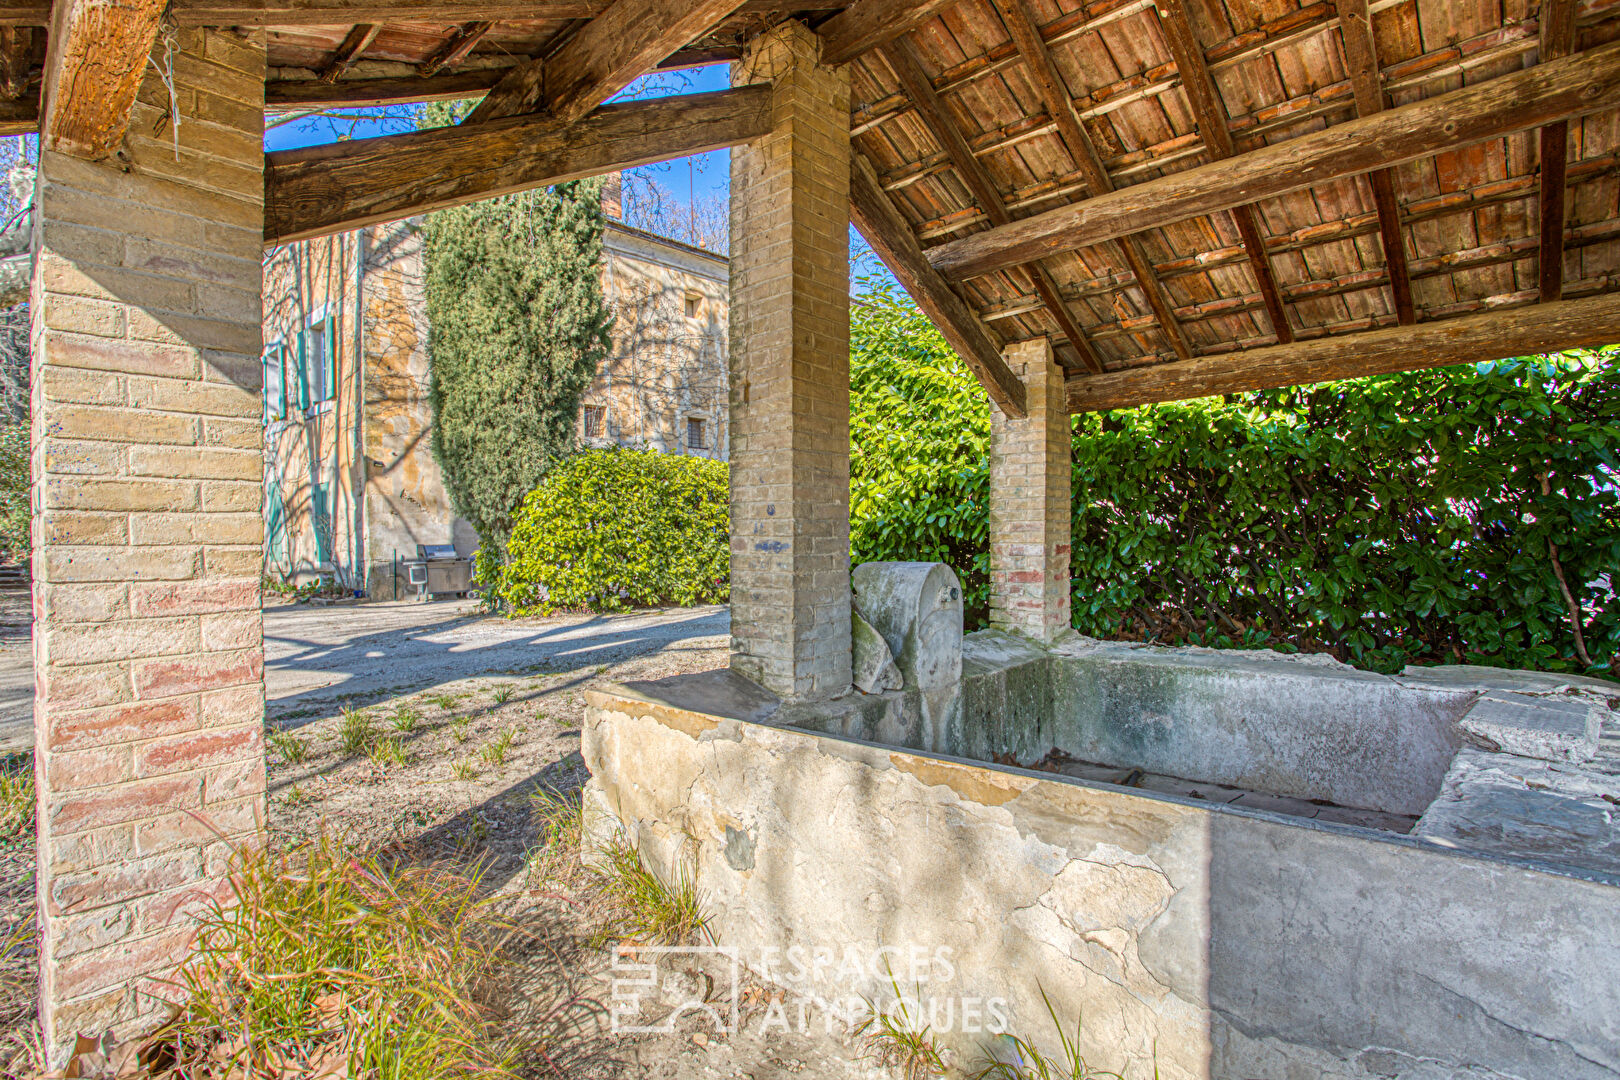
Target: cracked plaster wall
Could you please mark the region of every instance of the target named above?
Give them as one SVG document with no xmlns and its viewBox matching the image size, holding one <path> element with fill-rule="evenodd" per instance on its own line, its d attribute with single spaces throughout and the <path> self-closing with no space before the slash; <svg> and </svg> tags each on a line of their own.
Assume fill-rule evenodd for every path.
<svg viewBox="0 0 1620 1080">
<path fill-rule="evenodd" d="M 1066 1024 L 1084 1014 L 1083 1043 L 1092 1066 L 1140 1077 L 1287 1080 L 1471 1077 L 1620 1078 L 1620 890 L 1607 886 L 1368 832 L 1095 787 L 1076 781 L 685 711 L 642 696 L 589 692 L 583 752 L 593 775 L 585 797 L 593 836 L 622 827 L 661 876 L 687 869 L 703 893 L 720 943 L 739 947 L 746 963 L 767 947 L 950 946 L 957 975 L 945 994 L 1003 996 L 1009 1000 L 1014 1031 L 1055 1047 L 1039 993 L 1043 987 Z M 888 997 L 886 980 L 838 980 L 827 975 L 819 992 Z M 972 1063 L 974 1040 L 951 1034 L 962 1064 Z"/>
</svg>

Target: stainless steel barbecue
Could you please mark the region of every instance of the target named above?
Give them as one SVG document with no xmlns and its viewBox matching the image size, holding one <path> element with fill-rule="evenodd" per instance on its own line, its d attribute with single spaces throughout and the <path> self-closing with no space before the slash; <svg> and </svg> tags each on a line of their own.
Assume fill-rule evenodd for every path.
<svg viewBox="0 0 1620 1080">
<path fill-rule="evenodd" d="M 409 584 L 416 588 L 419 601 L 426 601 L 438 596 L 448 594 L 464 596 L 471 590 L 473 559 L 458 556 L 453 545 L 418 544 L 416 558 L 405 561 Z"/>
</svg>

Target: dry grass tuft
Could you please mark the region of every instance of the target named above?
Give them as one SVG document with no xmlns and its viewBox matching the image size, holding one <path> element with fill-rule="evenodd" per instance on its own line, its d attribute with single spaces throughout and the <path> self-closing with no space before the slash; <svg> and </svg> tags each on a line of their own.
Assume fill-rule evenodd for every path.
<svg viewBox="0 0 1620 1080">
<path fill-rule="evenodd" d="M 1065 1031 L 1043 986 L 1041 996 L 1060 1042 L 1061 1056 L 1056 1058 L 1043 1054 L 1030 1040 L 1010 1035 L 1004 1036 L 1008 1044 L 1001 1054 L 987 1054 L 989 1062 L 973 1075 L 972 1080 L 1124 1080 L 1121 1073 L 1091 1067 L 1085 1060 L 1080 1049 L 1081 1022 L 1077 1017 L 1072 1035 Z M 1152 1075 L 1157 1080 L 1158 1070 L 1155 1062 Z"/>
<path fill-rule="evenodd" d="M 6 755 L 0 762 L 0 839 L 15 839 L 25 836 L 32 829 L 35 807 L 35 792 L 32 754 L 27 753 Z"/>
<path fill-rule="evenodd" d="M 438 868 L 389 866 L 324 837 L 281 855 L 241 853 L 231 902 L 207 910 L 192 954 L 177 977 L 190 1003 L 146 1043 L 142 1055 L 158 1075 L 200 1080 L 272 1077 L 363 1077 L 387 1080 L 509 1077 L 514 1053 L 492 1030 L 479 999 L 491 984 L 499 933 L 471 877 Z"/>
<path fill-rule="evenodd" d="M 894 994 L 893 1001 L 882 1009 L 868 999 L 866 1017 L 855 1027 L 854 1033 L 864 1043 L 864 1055 L 886 1069 L 894 1070 L 905 1080 L 932 1080 L 945 1074 L 947 1065 L 942 1052 L 934 1045 L 931 1027 L 921 1021 L 919 1000 L 920 994 L 908 999 L 901 993 L 891 971 L 890 979 Z"/>
<path fill-rule="evenodd" d="M 701 896 L 689 874 L 682 870 L 673 884 L 666 884 L 644 866 L 637 848 L 616 841 L 604 850 L 605 867 L 597 872 L 602 893 L 611 914 L 598 937 L 602 942 L 615 937 L 669 945 L 694 943 L 700 936 L 712 939 L 709 929 L 711 916 L 705 912 Z"/>
</svg>

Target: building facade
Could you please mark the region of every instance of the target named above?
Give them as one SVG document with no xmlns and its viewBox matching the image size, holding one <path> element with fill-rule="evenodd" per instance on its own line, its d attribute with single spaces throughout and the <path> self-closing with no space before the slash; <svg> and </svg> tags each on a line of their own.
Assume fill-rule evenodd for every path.
<svg viewBox="0 0 1620 1080">
<path fill-rule="evenodd" d="M 424 241 L 419 218 L 286 245 L 267 251 L 264 268 L 265 575 L 273 581 L 302 585 L 317 579 L 379 599 L 396 599 L 406 592 L 404 564 L 420 544 L 453 544 L 461 556 L 475 551 L 479 541 L 469 523 L 454 513 L 438 462 L 432 453 Z M 724 256 L 626 226 L 619 220 L 618 185 L 610 184 L 604 195 L 603 290 L 614 319 L 611 353 L 582 397 L 577 433 L 583 447 L 631 446 L 722 459 L 727 458 L 727 261 Z"/>
</svg>

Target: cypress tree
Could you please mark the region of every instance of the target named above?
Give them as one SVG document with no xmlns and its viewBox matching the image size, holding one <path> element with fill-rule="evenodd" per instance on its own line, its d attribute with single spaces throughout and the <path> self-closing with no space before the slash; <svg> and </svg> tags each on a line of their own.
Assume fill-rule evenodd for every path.
<svg viewBox="0 0 1620 1080">
<path fill-rule="evenodd" d="M 515 510 L 556 460 L 573 450 L 575 421 L 581 396 L 609 350 L 611 317 L 601 289 L 600 263 L 603 228 L 599 180 L 586 180 L 500 197 L 431 214 L 426 223 L 426 287 L 430 330 L 430 398 L 433 411 L 432 445 L 456 511 L 473 524 L 488 551 L 503 555 Z"/>
</svg>

